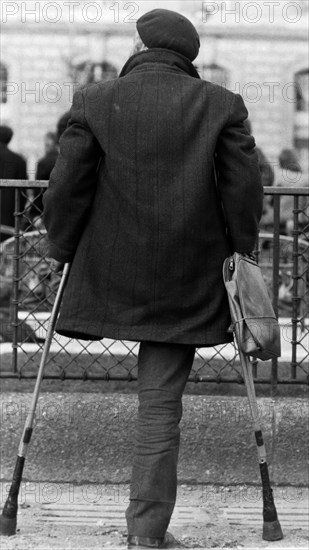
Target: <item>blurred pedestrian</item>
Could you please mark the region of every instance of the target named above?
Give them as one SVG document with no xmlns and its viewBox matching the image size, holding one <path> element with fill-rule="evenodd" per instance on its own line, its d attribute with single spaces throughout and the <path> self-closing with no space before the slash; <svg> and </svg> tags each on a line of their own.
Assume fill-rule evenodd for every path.
<svg viewBox="0 0 309 550">
<path fill-rule="evenodd" d="M 279 156 L 279 169 L 276 170 L 276 174 L 275 187 L 304 187 L 308 184 L 304 180 L 301 167 L 295 150 L 289 149 L 283 149 Z M 280 232 L 289 236 L 292 236 L 294 224 L 294 216 L 293 212 L 294 208 L 294 196 L 282 195 L 280 201 Z M 304 201 L 301 197 L 300 200 L 300 207 L 305 206 Z M 302 217 L 300 217 L 298 221 L 302 222 Z"/>
<path fill-rule="evenodd" d="M 255 150 L 257 155 L 261 175 L 261 179 L 263 187 L 268 186 L 272 186 L 274 183 L 274 172 L 273 165 L 269 161 L 261 148 L 256 146 Z M 252 126 L 251 122 L 248 118 L 245 122 L 245 126 L 250 134 L 252 134 Z"/>
<path fill-rule="evenodd" d="M 67 126 L 70 116 L 70 111 L 66 111 L 60 118 L 57 123 L 57 127 L 56 132 L 47 132 L 44 139 L 44 144 L 45 154 L 38 162 L 35 178 L 38 180 L 48 181 L 53 168 L 54 168 L 59 152 L 59 141 Z M 40 189 L 31 189 L 32 193 L 30 212 L 30 217 L 35 228 L 39 229 L 43 229 L 42 211 L 43 213 L 43 197 L 45 190 L 44 188 Z"/>
<path fill-rule="evenodd" d="M 54 166 L 58 156 L 57 137 L 56 133 L 52 132 L 47 132 L 44 138 L 44 144 L 45 154 L 38 162 L 36 174 L 36 179 L 41 180 L 49 180 L 50 174 Z"/>
<path fill-rule="evenodd" d="M 262 208 L 263 193 L 254 139 L 243 125 L 248 114 L 241 96 L 201 79 L 192 63 L 199 53 L 199 36 L 191 22 L 183 16 L 169 10 L 155 9 L 138 19 L 135 46 L 118 79 L 92 86 L 75 94 L 69 122 L 60 142 L 60 154 L 44 197 L 44 217 L 55 269 L 60 270 L 66 261 L 72 264 L 56 331 L 66 336 L 90 340 L 107 338 L 139 341 L 138 376 L 139 411 L 129 506 L 126 513 L 128 529 L 128 548 L 166 548 L 180 545 L 167 531 L 176 500 L 179 441 L 179 423 L 182 413 L 181 399 L 192 365 L 196 347 L 212 346 L 232 341 L 229 308 L 222 276 L 223 261 L 234 251 L 248 253 L 254 250 Z"/>
<path fill-rule="evenodd" d="M 44 139 L 44 144 L 45 154 L 38 162 L 35 177 L 36 180 L 49 180 L 51 172 L 55 165 L 58 155 L 58 148 L 57 143 L 58 141 L 56 133 L 52 132 L 46 132 Z M 44 189 L 39 189 L 35 188 L 33 191 L 33 197 L 31 203 L 30 214 L 34 226 L 38 228 L 42 227 L 42 220 L 43 204 L 42 200 Z"/>
<path fill-rule="evenodd" d="M 260 147 L 256 147 L 255 150 L 258 158 L 258 162 L 261 176 L 261 179 L 263 187 L 272 186 L 274 183 L 274 172 L 273 163 L 269 162 L 268 158 Z M 263 205 L 263 212 L 262 217 L 260 223 L 260 227 L 265 230 L 272 230 L 273 226 L 273 200 L 271 195 L 265 195 Z M 252 126 L 249 119 L 245 121 L 245 125 L 249 133 L 252 134 Z"/>
<path fill-rule="evenodd" d="M 9 127 L 1 124 L 0 129 L 0 179 L 9 180 L 27 180 L 27 172 L 26 161 L 22 156 L 12 151 L 8 146 L 13 136 L 13 130 Z M 15 222 L 14 211 L 15 213 L 15 189 L 12 187 L 1 187 L 0 192 L 1 211 L 0 214 L 0 225 L 7 226 L 13 230 Z M 20 198 L 20 210 L 23 210 L 27 201 L 27 194 L 25 189 L 23 189 Z M 3 241 L 9 236 L 9 233 L 0 230 L 0 240 Z"/>
</svg>

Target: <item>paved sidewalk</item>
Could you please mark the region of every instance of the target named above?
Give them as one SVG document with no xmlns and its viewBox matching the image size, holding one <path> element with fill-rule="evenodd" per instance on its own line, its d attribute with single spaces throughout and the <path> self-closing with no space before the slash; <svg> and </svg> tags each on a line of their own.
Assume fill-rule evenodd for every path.
<svg viewBox="0 0 309 550">
<path fill-rule="evenodd" d="M 177 505 L 171 521 L 170 530 L 177 538 L 189 548 L 231 548 L 247 549 L 260 548 L 266 550 L 308 548 L 308 488 L 277 487 L 274 492 L 277 509 L 284 535 L 284 540 L 271 543 L 262 540 L 262 501 L 259 487 L 244 486 L 183 485 L 179 487 Z M 128 485 L 112 485 L 90 484 L 83 485 L 50 483 L 23 484 L 20 494 L 20 507 L 18 517 L 18 534 L 12 538 L 1 537 L 0 542 L 1 550 L 83 550 L 105 548 L 126 550 L 126 528 L 124 518 L 124 512 L 128 502 Z M 5 500 L 7 486 L 1 484 L 1 501 Z"/>
</svg>

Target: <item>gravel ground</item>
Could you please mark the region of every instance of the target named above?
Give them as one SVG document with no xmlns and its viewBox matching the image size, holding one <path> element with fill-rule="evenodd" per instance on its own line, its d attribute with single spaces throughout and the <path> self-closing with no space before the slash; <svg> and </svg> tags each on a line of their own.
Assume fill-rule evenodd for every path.
<svg viewBox="0 0 309 550">
<path fill-rule="evenodd" d="M 171 523 L 170 530 L 187 548 L 232 548 L 251 549 L 256 548 L 276 550 L 280 548 L 287 549 L 308 548 L 309 541 L 308 530 L 286 526 L 284 516 L 281 521 L 285 539 L 271 543 L 262 540 L 262 521 L 261 510 L 256 514 L 261 523 L 253 526 L 241 525 L 232 525 L 226 520 L 225 511 L 235 506 L 237 500 L 238 506 L 248 506 L 244 499 L 239 499 L 239 495 L 244 495 L 248 488 L 244 486 L 231 487 L 221 486 L 199 486 L 181 485 L 178 492 L 178 505 L 194 507 L 196 516 L 190 524 L 173 525 L 173 517 Z M 120 525 L 104 524 L 104 520 L 99 520 L 96 525 L 89 527 L 81 523 L 77 526 L 59 525 L 56 517 L 54 523 L 43 523 L 42 499 L 38 498 L 38 494 L 25 489 L 18 517 L 18 535 L 8 538 L 2 537 L 0 543 L 1 550 L 80 550 L 104 548 L 114 549 L 119 548 L 126 549 L 126 530 L 124 524 Z M 100 496 L 95 503 L 102 505 L 120 504 L 125 509 L 128 499 L 128 486 L 101 486 Z M 74 505 L 85 504 L 85 494 L 90 495 L 89 486 L 63 485 L 60 487 L 62 503 L 70 504 L 74 493 Z M 279 518 L 288 505 L 295 505 L 295 500 L 291 504 L 292 496 L 289 488 L 281 488 L 274 491 Z M 302 489 L 297 504 L 302 505 L 308 504 L 308 490 Z M 204 510 L 204 518 L 202 522 L 198 515 L 200 510 Z M 97 488 L 92 494 L 99 494 Z"/>
</svg>

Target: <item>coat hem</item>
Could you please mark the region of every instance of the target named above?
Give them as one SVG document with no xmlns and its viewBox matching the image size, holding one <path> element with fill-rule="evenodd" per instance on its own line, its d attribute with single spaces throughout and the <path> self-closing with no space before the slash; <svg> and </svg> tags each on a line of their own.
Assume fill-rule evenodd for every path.
<svg viewBox="0 0 309 550">
<path fill-rule="evenodd" d="M 89 324 L 87 328 L 81 325 L 77 327 L 68 329 L 60 325 L 56 327 L 56 331 L 59 335 L 71 338 L 90 341 L 99 341 L 105 338 L 116 340 L 135 341 L 140 342 L 145 341 L 165 343 L 176 344 L 194 345 L 196 347 L 211 347 L 228 343 L 233 342 L 233 334 L 229 332 L 214 332 L 205 330 L 203 334 L 196 335 L 195 333 L 190 334 L 188 330 L 178 331 L 178 333 L 162 329 L 160 331 L 151 329 L 147 331 L 144 327 L 133 328 L 109 326 L 103 326 L 100 334 L 89 331 Z"/>
</svg>

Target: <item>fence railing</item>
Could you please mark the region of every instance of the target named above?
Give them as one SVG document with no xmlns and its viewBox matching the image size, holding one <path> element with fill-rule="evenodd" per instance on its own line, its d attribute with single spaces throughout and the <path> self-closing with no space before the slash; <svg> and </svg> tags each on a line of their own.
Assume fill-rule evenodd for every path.
<svg viewBox="0 0 309 550">
<path fill-rule="evenodd" d="M 14 227 L 0 224 L 1 245 L 0 284 L 0 377 L 35 378 L 44 343 L 47 322 L 59 281 L 59 275 L 51 271 L 46 251 L 46 235 L 41 216 L 41 197 L 48 183 L 44 181 L 24 181 L 0 180 L 0 194 L 9 193 L 14 194 Z M 253 361 L 252 365 L 255 381 L 270 385 L 275 392 L 277 384 L 309 384 L 309 188 L 278 188 L 266 187 L 265 192 L 265 213 L 262 223 L 257 251 L 260 265 L 271 295 L 275 311 L 280 321 L 282 337 L 282 357 L 269 363 Z M 72 340 L 56 335 L 51 347 L 50 358 L 45 370 L 45 379 L 63 379 L 136 380 L 138 343 L 103 339 L 100 343 Z M 197 348 L 193 369 L 189 380 L 196 382 L 216 382 L 243 383 L 237 351 L 233 343 L 211 348 Z"/>
</svg>

